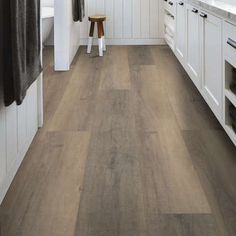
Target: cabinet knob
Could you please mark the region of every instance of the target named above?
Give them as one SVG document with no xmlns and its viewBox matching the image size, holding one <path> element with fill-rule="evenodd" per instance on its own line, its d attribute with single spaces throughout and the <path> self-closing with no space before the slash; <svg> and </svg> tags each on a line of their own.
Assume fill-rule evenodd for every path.
<svg viewBox="0 0 236 236">
<path fill-rule="evenodd" d="M 181 6 L 183 6 L 185 4 L 182 2 L 177 3 Z"/>
<path fill-rule="evenodd" d="M 167 0 L 163 0 L 166 2 L 167 2 Z"/>
<path fill-rule="evenodd" d="M 173 4 L 174 3 L 170 1 L 169 4 L 170 5 L 172 6 Z"/>
<path fill-rule="evenodd" d="M 206 14 L 202 12 L 201 14 L 200 12 L 200 17 L 205 18 L 207 18 L 207 14 Z"/>
<path fill-rule="evenodd" d="M 198 10 L 195 8 L 193 8 L 192 11 L 194 13 L 198 13 Z"/>
</svg>

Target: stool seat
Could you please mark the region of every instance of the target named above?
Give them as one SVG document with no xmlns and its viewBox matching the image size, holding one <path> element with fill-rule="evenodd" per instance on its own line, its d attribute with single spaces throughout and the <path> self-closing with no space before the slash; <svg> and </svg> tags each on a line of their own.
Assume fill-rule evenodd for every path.
<svg viewBox="0 0 236 236">
<path fill-rule="evenodd" d="M 88 20 L 91 22 L 102 22 L 106 20 L 106 16 L 104 15 L 96 15 L 88 17 Z"/>
<path fill-rule="evenodd" d="M 89 36 L 89 40 L 87 49 L 87 53 L 91 53 L 92 44 L 93 40 L 94 30 L 95 24 L 97 24 L 98 32 L 97 30 L 98 34 L 99 52 L 99 56 L 103 56 L 103 51 L 106 51 L 105 37 L 104 28 L 103 22 L 106 20 L 106 16 L 104 15 L 96 15 L 92 16 L 89 16 L 88 19 L 91 22 Z"/>
</svg>

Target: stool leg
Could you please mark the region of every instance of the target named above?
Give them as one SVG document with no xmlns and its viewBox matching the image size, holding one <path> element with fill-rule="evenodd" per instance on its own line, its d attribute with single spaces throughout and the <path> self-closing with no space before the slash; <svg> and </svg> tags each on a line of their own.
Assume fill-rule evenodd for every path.
<svg viewBox="0 0 236 236">
<path fill-rule="evenodd" d="M 93 41 L 93 37 L 89 37 L 87 51 L 87 53 L 90 54 L 91 52 Z"/>
<path fill-rule="evenodd" d="M 103 47 L 103 51 L 106 51 L 106 47 L 105 38 L 106 37 L 102 36 Z"/>
<path fill-rule="evenodd" d="M 103 47 L 103 51 L 106 51 L 106 47 L 105 38 L 104 27 L 103 22 L 101 23 L 102 29 L 102 35 Z"/>
<path fill-rule="evenodd" d="M 97 23 L 98 31 L 98 36 L 99 50 L 99 56 L 101 56 L 102 58 L 103 54 L 103 46 L 102 31 L 102 27 L 101 22 L 99 22 Z"/>
<path fill-rule="evenodd" d="M 91 22 L 90 28 L 89 39 L 88 43 L 87 52 L 89 55 L 91 53 L 92 45 L 93 41 L 94 29 L 95 22 Z"/>
</svg>

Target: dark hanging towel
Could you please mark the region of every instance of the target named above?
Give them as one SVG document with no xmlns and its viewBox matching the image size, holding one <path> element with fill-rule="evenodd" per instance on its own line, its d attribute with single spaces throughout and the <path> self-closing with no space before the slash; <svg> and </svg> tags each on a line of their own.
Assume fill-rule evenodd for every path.
<svg viewBox="0 0 236 236">
<path fill-rule="evenodd" d="M 78 21 L 82 22 L 82 21 L 85 16 L 85 7 L 84 0 L 72 0 L 72 5 L 73 15 L 73 19 L 76 23 Z"/>
<path fill-rule="evenodd" d="M 3 74 L 4 90 L 4 97 L 5 105 L 8 106 L 16 101 L 17 105 L 20 105 L 26 95 L 27 90 L 30 86 L 38 77 L 42 70 L 40 52 L 41 48 L 40 35 L 40 0 L 9 0 L 4 2 L 4 18 L 3 22 L 4 26 L 4 34 L 0 37 L 3 37 L 4 51 L 4 70 Z"/>
<path fill-rule="evenodd" d="M 4 48 L 3 43 L 3 36 L 2 38 L 3 32 L 3 11 L 4 13 L 3 8 L 3 2 L 5 1 L 0 0 L 0 106 L 2 105 L 3 95 L 3 67 L 4 69 L 3 63 L 4 59 L 3 58 L 3 52 Z"/>
<path fill-rule="evenodd" d="M 11 34 L 11 26 L 10 19 L 11 21 L 10 10 L 10 1 L 7 1 L 1 0 L 1 19 L 0 24 L 1 32 L 0 36 L 1 40 L 0 50 L 1 62 L 0 66 L 1 74 L 1 83 L 3 86 L 4 99 L 5 105 L 10 105 L 14 100 L 14 93 L 13 78 L 12 59 L 12 55 Z"/>
</svg>

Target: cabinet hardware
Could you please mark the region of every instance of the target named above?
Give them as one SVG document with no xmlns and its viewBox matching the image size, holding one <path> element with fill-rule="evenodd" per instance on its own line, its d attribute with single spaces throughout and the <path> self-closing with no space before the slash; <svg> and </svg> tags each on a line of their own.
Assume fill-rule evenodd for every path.
<svg viewBox="0 0 236 236">
<path fill-rule="evenodd" d="M 170 1 L 169 4 L 170 5 L 172 6 L 173 4 L 174 3 Z"/>
<path fill-rule="evenodd" d="M 234 39 L 228 38 L 227 43 L 228 44 L 235 49 L 236 49 L 236 41 L 232 40 Z"/>
<path fill-rule="evenodd" d="M 200 12 L 200 17 L 205 18 L 207 18 L 207 14 L 206 14 L 202 12 L 201 14 Z"/>
<path fill-rule="evenodd" d="M 182 6 L 185 4 L 183 2 L 179 2 L 179 5 Z"/>
<path fill-rule="evenodd" d="M 194 13 L 198 13 L 198 10 L 195 8 L 193 8 L 192 11 Z"/>
<path fill-rule="evenodd" d="M 166 2 L 167 2 L 167 0 L 163 0 Z"/>
</svg>

